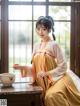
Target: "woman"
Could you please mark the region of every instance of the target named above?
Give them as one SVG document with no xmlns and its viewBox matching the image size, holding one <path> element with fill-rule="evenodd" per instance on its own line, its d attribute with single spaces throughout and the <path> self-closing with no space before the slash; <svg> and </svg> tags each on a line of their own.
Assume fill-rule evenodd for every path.
<svg viewBox="0 0 80 106">
<path fill-rule="evenodd" d="M 15 69 L 20 69 L 23 76 L 26 76 L 28 70 L 32 70 L 33 74 L 34 82 L 35 82 L 43 88 L 44 96 L 44 100 L 45 106 L 80 106 L 80 95 L 75 86 L 72 80 L 68 74 L 66 73 L 67 67 L 66 62 L 63 56 L 61 49 L 57 43 L 55 42 L 54 27 L 54 22 L 52 18 L 53 17 L 48 16 L 42 17 L 44 16 L 40 16 L 36 23 L 36 31 L 39 36 L 41 39 L 41 43 L 36 45 L 33 52 L 32 61 L 32 65 L 31 67 L 27 66 L 23 66 L 15 65 L 14 66 Z M 53 40 L 50 38 L 49 33 L 52 31 Z"/>
</svg>

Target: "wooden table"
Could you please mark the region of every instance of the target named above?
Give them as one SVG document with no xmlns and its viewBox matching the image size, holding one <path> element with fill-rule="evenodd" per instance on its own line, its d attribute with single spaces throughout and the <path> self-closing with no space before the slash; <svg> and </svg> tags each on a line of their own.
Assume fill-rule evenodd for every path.
<svg viewBox="0 0 80 106">
<path fill-rule="evenodd" d="M 42 106 L 41 105 L 42 100 L 41 102 L 41 100 L 42 88 L 38 86 L 33 86 L 26 83 L 16 83 L 12 85 L 12 87 L 7 88 L 3 88 L 1 84 L 0 85 L 0 100 L 7 100 L 7 105 L 4 106 Z M 1 105 L 3 106 L 5 105 Z"/>
</svg>

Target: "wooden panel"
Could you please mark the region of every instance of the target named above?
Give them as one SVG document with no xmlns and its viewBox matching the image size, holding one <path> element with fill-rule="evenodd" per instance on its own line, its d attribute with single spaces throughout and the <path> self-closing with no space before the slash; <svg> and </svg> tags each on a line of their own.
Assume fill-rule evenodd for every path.
<svg viewBox="0 0 80 106">
<path fill-rule="evenodd" d="M 40 95 L 35 93 L 36 94 L 28 94 L 24 93 L 26 94 L 17 94 L 5 95 L 1 95 L 1 96 L 0 100 L 1 98 L 6 99 L 7 99 L 7 106 L 41 106 L 41 100 Z"/>
<path fill-rule="evenodd" d="M 80 78 L 80 2 L 76 2 L 72 7 L 72 13 L 71 11 L 72 17 L 71 15 L 72 20 L 71 18 L 72 21 L 71 26 L 71 69 L 72 69 L 75 74 L 76 72 L 76 76 L 77 74 Z"/>
<path fill-rule="evenodd" d="M 42 97 L 41 99 L 42 95 L 42 88 L 38 86 L 28 85 L 26 84 L 28 83 L 15 83 L 11 86 L 13 87 L 3 87 L 1 83 L 0 86 L 0 99 L 6 99 L 7 101 L 7 106 L 41 106 L 42 104 Z"/>
<path fill-rule="evenodd" d="M 8 70 L 8 20 L 7 22 L 8 18 L 8 14 L 7 9 L 8 11 L 8 5 L 7 0 L 2 0 L 1 13 L 1 21 L 2 19 L 1 28 L 1 71 L 4 72 L 2 71 L 7 72 Z"/>
<path fill-rule="evenodd" d="M 72 5 L 71 8 L 71 32 L 70 45 L 70 68 L 74 73 L 75 71 L 75 60 L 74 62 L 75 58 L 75 48 L 74 50 L 75 46 L 75 24 L 74 26 L 75 22 L 74 19 L 75 21 L 75 5 Z"/>
<path fill-rule="evenodd" d="M 76 4 L 75 9 L 76 9 L 75 18 L 75 26 L 76 24 L 75 31 L 75 48 L 76 46 L 75 50 L 75 54 L 76 52 L 75 56 L 75 60 L 76 58 L 75 63 L 75 72 L 80 78 L 80 3 L 78 4 Z"/>
</svg>

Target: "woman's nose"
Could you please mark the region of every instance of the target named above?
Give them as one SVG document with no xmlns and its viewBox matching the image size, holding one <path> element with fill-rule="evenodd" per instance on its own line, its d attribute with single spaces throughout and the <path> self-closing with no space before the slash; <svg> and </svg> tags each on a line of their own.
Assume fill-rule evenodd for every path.
<svg viewBox="0 0 80 106">
<path fill-rule="evenodd" d="M 40 35 L 42 33 L 42 29 L 40 29 L 39 31 Z"/>
</svg>

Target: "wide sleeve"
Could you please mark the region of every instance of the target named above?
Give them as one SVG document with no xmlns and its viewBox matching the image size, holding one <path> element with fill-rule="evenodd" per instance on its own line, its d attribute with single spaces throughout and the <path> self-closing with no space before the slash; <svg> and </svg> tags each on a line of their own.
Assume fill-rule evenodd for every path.
<svg viewBox="0 0 80 106">
<path fill-rule="evenodd" d="M 32 65 L 31 69 L 32 68 L 33 81 L 34 83 L 36 79 L 36 74 L 34 62 L 33 63 L 34 59 L 34 56 L 36 53 L 39 47 L 39 44 L 35 44 L 33 49 L 32 58 L 32 63 L 31 61 Z"/>
<path fill-rule="evenodd" d="M 55 43 L 55 45 L 54 43 L 52 47 L 53 49 L 53 53 L 55 57 L 57 65 L 58 66 L 54 69 L 50 71 L 50 72 L 53 77 L 53 78 L 61 76 L 66 72 L 67 68 L 67 64 L 64 57 L 63 53 L 61 49 L 57 43 Z"/>
</svg>

